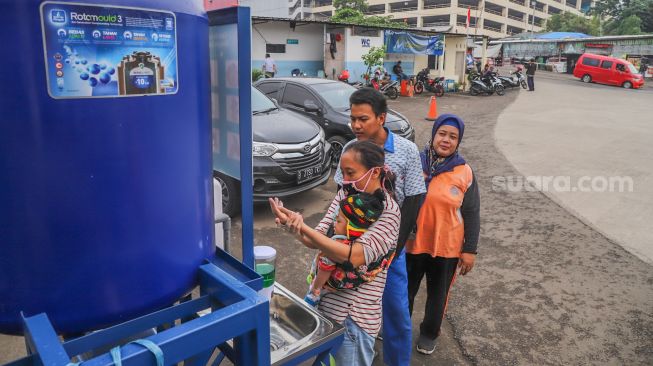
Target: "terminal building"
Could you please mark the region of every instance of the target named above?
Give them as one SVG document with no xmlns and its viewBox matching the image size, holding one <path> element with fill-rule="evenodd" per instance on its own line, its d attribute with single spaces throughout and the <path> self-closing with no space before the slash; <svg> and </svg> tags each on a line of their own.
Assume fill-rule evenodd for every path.
<svg viewBox="0 0 653 366">
<path fill-rule="evenodd" d="M 466 21 L 468 9 L 470 10 L 470 34 L 487 36 L 491 38 L 500 38 L 528 31 L 540 32 L 544 30 L 545 22 L 552 15 L 567 12 L 578 15 L 582 15 L 590 9 L 593 0 L 442 0 L 411 0 L 407 1 L 387 0 L 367 0 L 368 6 L 366 14 L 371 15 L 392 16 L 393 19 L 402 20 L 410 27 L 427 29 L 436 27 L 449 26 L 449 32 L 466 34 Z M 310 4 L 311 16 L 317 18 L 330 17 L 334 13 L 333 0 L 296 0 L 304 2 L 304 9 Z"/>
</svg>

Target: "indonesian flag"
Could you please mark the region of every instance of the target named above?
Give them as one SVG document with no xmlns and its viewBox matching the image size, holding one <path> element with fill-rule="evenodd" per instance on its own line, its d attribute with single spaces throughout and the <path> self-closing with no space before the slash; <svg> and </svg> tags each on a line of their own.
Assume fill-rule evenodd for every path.
<svg viewBox="0 0 653 366">
<path fill-rule="evenodd" d="M 466 28 L 469 28 L 471 15 L 471 9 L 469 6 L 468 8 L 466 22 Z"/>
</svg>

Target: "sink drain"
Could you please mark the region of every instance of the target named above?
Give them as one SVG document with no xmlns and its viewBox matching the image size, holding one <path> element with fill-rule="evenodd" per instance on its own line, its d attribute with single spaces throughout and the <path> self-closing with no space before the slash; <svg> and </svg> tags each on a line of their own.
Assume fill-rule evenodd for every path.
<svg viewBox="0 0 653 366">
<path fill-rule="evenodd" d="M 271 351 L 275 351 L 285 346 L 287 343 L 283 336 L 276 331 L 276 329 L 271 329 L 270 340 L 270 347 Z"/>
</svg>

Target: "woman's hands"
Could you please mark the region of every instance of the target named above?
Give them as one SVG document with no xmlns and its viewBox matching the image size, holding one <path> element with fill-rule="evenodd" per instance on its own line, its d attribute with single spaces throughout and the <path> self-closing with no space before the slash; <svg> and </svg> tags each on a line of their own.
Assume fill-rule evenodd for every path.
<svg viewBox="0 0 653 366">
<path fill-rule="evenodd" d="M 286 224 L 288 231 L 297 237 L 301 241 L 303 241 L 302 226 L 303 228 L 303 218 L 301 214 L 293 212 L 289 217 Z"/>
<path fill-rule="evenodd" d="M 283 205 L 282 201 L 275 197 L 276 198 L 269 198 L 269 202 L 272 212 L 275 216 L 275 223 L 278 225 L 286 225 L 289 217 L 288 213 L 289 211 Z"/>
<path fill-rule="evenodd" d="M 459 260 L 458 267 L 460 268 L 460 272 L 458 272 L 462 275 L 465 275 L 471 271 L 474 265 L 476 254 L 468 253 L 461 253 Z"/>
<path fill-rule="evenodd" d="M 285 226 L 286 230 L 296 236 L 302 243 L 307 244 L 304 236 L 302 233 L 302 229 L 304 225 L 302 215 L 298 213 L 285 208 L 282 201 L 277 198 L 269 198 L 270 207 L 275 217 L 275 224 Z"/>
</svg>

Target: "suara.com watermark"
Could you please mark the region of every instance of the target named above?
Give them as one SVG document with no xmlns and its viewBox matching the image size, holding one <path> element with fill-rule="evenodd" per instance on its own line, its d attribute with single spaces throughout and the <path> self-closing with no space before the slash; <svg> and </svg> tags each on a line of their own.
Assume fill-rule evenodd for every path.
<svg viewBox="0 0 653 366">
<path fill-rule="evenodd" d="M 492 179 L 492 191 L 499 191 L 517 192 L 528 191 L 559 192 L 598 192 L 621 193 L 634 191 L 634 182 L 631 176 L 583 176 L 579 177 L 563 176 L 494 176 Z"/>
</svg>

